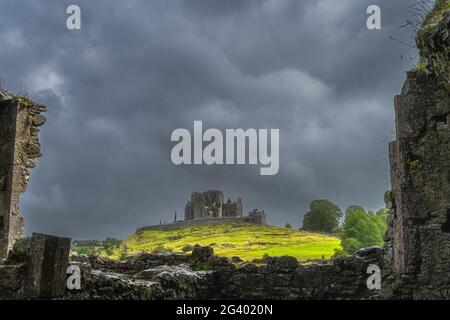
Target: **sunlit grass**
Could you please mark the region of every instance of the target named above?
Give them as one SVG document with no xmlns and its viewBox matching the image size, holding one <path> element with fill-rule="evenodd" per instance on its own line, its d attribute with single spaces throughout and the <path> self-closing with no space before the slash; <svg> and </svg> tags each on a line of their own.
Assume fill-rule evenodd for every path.
<svg viewBox="0 0 450 320">
<path fill-rule="evenodd" d="M 257 258 L 261 258 L 266 254 L 273 256 L 291 255 L 301 261 L 313 259 L 328 258 L 334 254 L 334 249 L 340 248 L 340 242 L 338 238 L 332 236 L 283 228 L 262 226 L 249 223 L 225 223 L 217 225 L 192 226 L 184 229 L 168 231 L 154 230 L 133 234 L 123 241 L 120 246 L 113 248 L 109 256 L 104 250 L 100 254 L 117 259 L 124 254 L 132 254 L 142 252 L 152 252 L 161 248 L 175 252 L 182 252 L 185 246 L 204 245 L 213 246 L 215 254 L 229 257 L 237 256 L 246 261 Z"/>
</svg>

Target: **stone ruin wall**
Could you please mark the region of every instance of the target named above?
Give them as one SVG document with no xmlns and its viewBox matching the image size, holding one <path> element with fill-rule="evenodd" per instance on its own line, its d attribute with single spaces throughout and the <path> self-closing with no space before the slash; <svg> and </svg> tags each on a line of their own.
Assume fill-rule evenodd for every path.
<svg viewBox="0 0 450 320">
<path fill-rule="evenodd" d="M 204 192 L 192 192 L 190 201 L 186 204 L 185 211 L 185 221 L 206 218 L 236 217 L 242 217 L 243 213 L 242 200 L 239 198 L 236 202 L 232 202 L 229 198 L 227 202 L 224 201 L 224 192 L 217 190 L 211 190 Z"/>
<path fill-rule="evenodd" d="M 19 211 L 19 204 L 20 194 L 24 192 L 28 184 L 30 169 L 34 167 L 36 158 L 41 155 L 39 140 L 39 127 L 46 122 L 46 118 L 40 114 L 45 111 L 45 107 L 35 103 L 26 98 L 12 96 L 5 91 L 0 89 L 0 259 L 5 258 L 12 248 L 15 241 L 23 237 L 24 229 L 24 223 Z"/>
<path fill-rule="evenodd" d="M 401 94 L 395 98 L 396 140 L 389 145 L 392 191 L 388 198 L 391 210 L 386 238 L 385 253 L 385 284 L 384 296 L 421 299 L 438 298 L 450 299 L 450 143 L 450 84 L 444 71 L 449 65 L 450 38 L 449 34 L 450 22 L 450 11 L 437 26 L 434 32 L 425 36 L 419 32 L 418 43 L 422 58 L 426 57 L 428 65 L 427 69 L 419 69 L 409 72 Z M 447 59 L 444 67 L 438 67 L 443 57 Z"/>
</svg>

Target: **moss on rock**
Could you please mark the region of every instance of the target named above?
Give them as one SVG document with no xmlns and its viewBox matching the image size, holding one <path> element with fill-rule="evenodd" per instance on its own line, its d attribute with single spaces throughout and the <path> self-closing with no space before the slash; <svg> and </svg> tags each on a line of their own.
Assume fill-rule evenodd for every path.
<svg viewBox="0 0 450 320">
<path fill-rule="evenodd" d="M 437 79 L 439 84 L 443 86 L 447 92 L 450 87 L 450 36 L 449 32 L 450 22 L 450 2 L 447 0 L 438 0 L 434 8 L 425 18 L 421 29 L 418 33 L 416 41 L 420 52 L 419 69 L 424 70 Z"/>
</svg>

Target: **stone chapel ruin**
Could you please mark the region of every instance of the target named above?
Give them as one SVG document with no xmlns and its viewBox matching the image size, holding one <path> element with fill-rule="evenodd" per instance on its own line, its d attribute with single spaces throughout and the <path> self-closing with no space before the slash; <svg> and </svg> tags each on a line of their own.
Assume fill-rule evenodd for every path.
<svg viewBox="0 0 450 320">
<path fill-rule="evenodd" d="M 217 190 L 211 190 L 203 192 L 191 192 L 191 199 L 186 203 L 185 210 L 184 220 L 178 221 L 175 213 L 174 219 L 173 223 L 148 226 L 138 228 L 136 232 L 140 232 L 148 230 L 174 230 L 192 225 L 219 224 L 225 222 L 244 222 L 253 223 L 261 225 L 268 225 L 267 217 L 264 210 L 254 209 L 244 216 L 243 211 L 243 200 L 240 198 L 233 202 L 230 198 L 225 203 L 223 191 Z"/>
<path fill-rule="evenodd" d="M 266 215 L 264 210 L 255 209 L 246 216 L 243 215 L 243 203 L 241 198 L 238 198 L 234 203 L 230 198 L 224 203 L 224 192 L 217 190 L 212 190 L 204 192 L 192 192 L 190 201 L 186 204 L 185 211 L 185 222 L 194 221 L 201 219 L 206 219 L 210 218 L 215 219 L 220 222 L 220 219 L 250 222 L 263 225 L 267 225 L 268 224 Z"/>
<path fill-rule="evenodd" d="M 242 199 L 240 198 L 233 203 L 230 198 L 225 204 L 224 199 L 224 192 L 215 190 L 213 191 L 207 191 L 202 193 L 196 192 L 192 192 L 191 199 L 186 205 L 185 210 L 185 221 L 206 218 L 236 217 L 242 217 L 243 215 Z"/>
</svg>

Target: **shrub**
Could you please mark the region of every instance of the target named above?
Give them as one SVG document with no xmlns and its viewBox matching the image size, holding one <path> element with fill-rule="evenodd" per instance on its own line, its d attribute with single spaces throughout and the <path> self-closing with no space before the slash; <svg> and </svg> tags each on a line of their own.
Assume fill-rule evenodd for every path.
<svg viewBox="0 0 450 320">
<path fill-rule="evenodd" d="M 388 211 L 387 209 L 382 209 L 375 213 L 370 211 L 366 213 L 365 209 L 359 206 L 351 206 L 347 209 L 341 236 L 341 244 L 346 253 L 351 254 L 362 248 L 373 246 L 382 246 L 384 242 L 384 237 L 387 227 L 387 223 L 386 223 Z"/>
<path fill-rule="evenodd" d="M 317 232 L 331 233 L 335 233 L 339 231 L 339 221 L 342 217 L 342 212 L 340 208 L 336 205 L 329 201 L 324 199 L 322 200 L 314 200 L 310 205 L 310 211 L 305 214 L 303 222 L 303 230 Z"/>
<path fill-rule="evenodd" d="M 163 246 L 165 245 L 160 244 L 156 246 L 152 251 L 152 253 L 161 253 L 172 252 L 173 250 L 173 249 Z"/>
</svg>

